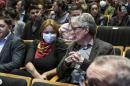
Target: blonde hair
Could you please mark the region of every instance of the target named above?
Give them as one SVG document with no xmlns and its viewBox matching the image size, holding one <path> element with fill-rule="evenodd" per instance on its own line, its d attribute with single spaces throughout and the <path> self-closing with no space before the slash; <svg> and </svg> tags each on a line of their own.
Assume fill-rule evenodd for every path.
<svg viewBox="0 0 130 86">
<path fill-rule="evenodd" d="M 56 33 L 58 34 L 59 33 L 58 28 L 59 30 L 60 25 L 52 19 L 47 19 L 47 20 L 43 22 L 40 28 L 41 32 L 40 30 L 41 34 L 44 30 L 44 28 L 45 30 L 47 26 L 51 25 Z"/>
</svg>

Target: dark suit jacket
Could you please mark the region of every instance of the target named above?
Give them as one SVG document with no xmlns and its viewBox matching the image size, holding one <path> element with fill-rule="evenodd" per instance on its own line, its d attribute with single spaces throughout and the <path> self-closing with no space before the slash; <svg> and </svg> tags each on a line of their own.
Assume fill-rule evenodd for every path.
<svg viewBox="0 0 130 86">
<path fill-rule="evenodd" d="M 33 33 L 32 28 L 33 22 L 32 21 L 28 21 L 25 26 L 23 33 L 22 39 L 27 40 L 29 40 L 40 39 L 41 35 L 40 30 L 41 32 L 40 27 L 41 25 L 43 20 L 42 19 L 38 21 L 37 22 L 36 29 Z"/>
<path fill-rule="evenodd" d="M 120 19 L 116 16 L 112 17 L 110 22 L 110 26 L 130 26 L 130 19 L 129 15 L 125 15 L 123 18 L 121 23 L 119 25 L 118 20 Z"/>
<path fill-rule="evenodd" d="M 85 72 L 86 70 L 90 64 L 95 58 L 97 56 L 103 55 L 107 55 L 114 54 L 113 48 L 111 44 L 105 42 L 98 39 L 95 39 L 94 42 L 94 44 L 90 53 L 90 55 L 89 60 L 86 60 L 86 58 L 81 66 L 81 70 L 82 68 Z M 66 54 L 60 63 L 57 68 L 57 71 L 58 75 L 62 81 L 63 82 L 70 82 L 71 78 L 71 74 L 70 76 L 71 73 L 74 69 L 74 65 L 72 64 L 67 64 L 64 60 L 68 55 L 68 53 L 72 51 L 76 51 L 80 49 L 79 45 L 76 43 L 72 43 L 72 44 L 69 48 Z"/>
<path fill-rule="evenodd" d="M 15 36 L 13 35 L 15 34 L 11 34 L 7 39 L 5 44 L 0 54 L 0 72 L 8 72 L 12 71 L 12 70 L 20 67 L 23 61 L 24 57 L 25 50 L 25 46 L 22 40 L 19 38 Z"/>
</svg>

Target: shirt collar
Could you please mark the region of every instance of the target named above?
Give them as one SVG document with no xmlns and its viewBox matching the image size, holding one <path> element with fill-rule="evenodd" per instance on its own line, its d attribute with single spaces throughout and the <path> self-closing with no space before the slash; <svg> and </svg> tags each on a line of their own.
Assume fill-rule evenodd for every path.
<svg viewBox="0 0 130 86">
<path fill-rule="evenodd" d="M 94 40 L 92 38 L 88 44 L 92 46 L 93 46 Z"/>
<path fill-rule="evenodd" d="M 85 50 L 93 46 L 93 39 L 90 40 L 90 42 L 86 45 L 87 46 L 81 47 Z"/>
<path fill-rule="evenodd" d="M 20 13 L 24 15 L 25 15 L 25 10 Z"/>
<path fill-rule="evenodd" d="M 10 31 L 8 34 L 4 39 L 7 40 L 11 33 Z"/>
</svg>

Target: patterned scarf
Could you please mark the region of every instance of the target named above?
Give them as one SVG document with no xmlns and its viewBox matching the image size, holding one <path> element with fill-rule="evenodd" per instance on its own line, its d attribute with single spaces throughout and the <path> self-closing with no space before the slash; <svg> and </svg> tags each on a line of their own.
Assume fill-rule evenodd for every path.
<svg viewBox="0 0 130 86">
<path fill-rule="evenodd" d="M 51 47 L 53 46 L 49 44 L 42 41 L 40 41 L 37 47 L 37 49 L 35 55 L 35 59 L 43 58 L 44 57 L 50 53 L 48 52 L 51 52 L 53 47 Z"/>
</svg>

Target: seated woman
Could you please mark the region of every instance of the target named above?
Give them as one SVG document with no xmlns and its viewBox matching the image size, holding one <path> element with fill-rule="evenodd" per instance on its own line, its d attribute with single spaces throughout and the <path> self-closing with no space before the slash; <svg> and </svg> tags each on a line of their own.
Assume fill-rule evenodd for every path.
<svg viewBox="0 0 130 86">
<path fill-rule="evenodd" d="M 102 26 L 103 26 L 106 25 L 104 26 L 108 25 L 108 20 L 109 20 L 106 16 L 102 15 L 99 11 L 99 8 L 98 3 L 94 2 L 93 1 L 90 5 L 89 3 L 89 13 L 93 16 L 95 21 L 97 25 Z"/>
<path fill-rule="evenodd" d="M 56 69 L 55 69 L 62 58 L 65 54 L 67 46 L 66 46 L 62 40 L 58 40 L 58 27 L 57 23 L 53 20 L 51 19 L 50 19 L 46 20 L 46 21 L 42 23 L 41 27 L 40 31 L 41 29 L 41 38 L 43 39 L 39 40 L 34 40 L 30 46 L 29 47 L 26 58 L 25 62 L 26 66 L 25 64 L 26 71 L 24 70 L 20 70 L 22 71 L 17 72 L 17 74 L 19 73 L 21 75 L 35 77 L 33 78 L 47 79 L 48 75 L 52 75 L 56 74 Z M 52 71 L 49 71 L 50 70 Z"/>
<path fill-rule="evenodd" d="M 115 16 L 112 17 L 109 24 L 111 25 L 109 26 L 130 26 L 130 18 L 127 11 L 127 7 L 123 4 L 119 5 L 117 9 L 115 11 Z"/>
</svg>

